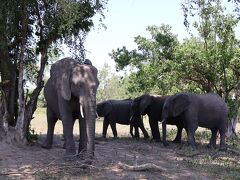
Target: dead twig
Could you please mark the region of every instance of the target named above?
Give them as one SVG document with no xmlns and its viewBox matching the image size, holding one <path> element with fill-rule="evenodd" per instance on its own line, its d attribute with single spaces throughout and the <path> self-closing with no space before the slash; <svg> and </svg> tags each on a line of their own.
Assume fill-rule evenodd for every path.
<svg viewBox="0 0 240 180">
<path fill-rule="evenodd" d="M 136 171 L 145 171 L 149 170 L 152 171 L 150 170 L 155 171 L 162 171 L 160 172 L 167 170 L 163 168 L 154 164 L 150 163 L 148 163 L 140 165 L 133 166 L 121 163 L 120 161 L 118 164 L 118 168 L 125 170 Z"/>
</svg>

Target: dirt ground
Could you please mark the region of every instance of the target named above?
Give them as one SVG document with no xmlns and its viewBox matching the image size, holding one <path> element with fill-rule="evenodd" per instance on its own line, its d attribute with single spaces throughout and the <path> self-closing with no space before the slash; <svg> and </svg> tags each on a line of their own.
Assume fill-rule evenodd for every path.
<svg viewBox="0 0 240 180">
<path fill-rule="evenodd" d="M 4 143 L 0 143 L 0 179 L 75 179 L 162 179 L 223 179 L 232 177 L 226 176 L 229 170 L 236 171 L 232 178 L 240 179 L 240 156 L 227 152 L 221 152 L 217 150 L 208 150 L 205 145 L 199 144 L 197 150 L 193 151 L 184 143 L 180 145 L 176 145 L 171 142 L 169 147 L 165 147 L 160 143 L 156 143 L 142 139 L 138 140 L 127 137 L 116 139 L 111 138 L 104 140 L 100 138 L 96 138 L 95 156 L 92 165 L 88 165 L 78 158 L 70 161 L 64 160 L 63 157 L 65 151 L 62 147 L 61 135 L 56 135 L 55 138 L 53 148 L 49 150 L 40 148 L 40 143 L 44 140 L 44 135 L 41 135 L 37 143 L 27 146 L 21 147 Z M 225 163 L 224 158 L 232 159 L 235 163 L 234 169 L 229 169 L 229 165 L 221 165 L 221 163 L 214 164 L 204 163 L 200 162 L 207 157 L 212 162 L 216 160 L 219 162 L 219 158 L 223 158 Z M 76 147 L 78 145 L 76 136 Z"/>
<path fill-rule="evenodd" d="M 197 144 L 197 150 L 193 150 L 187 146 L 186 139 L 186 135 L 183 131 L 183 144 L 171 144 L 167 147 L 163 147 L 162 143 L 156 143 L 149 140 L 142 139 L 137 140 L 130 137 L 129 132 L 129 126 L 117 125 L 119 139 L 113 139 L 111 129 L 108 129 L 108 138 L 104 139 L 100 138 L 102 130 L 102 119 L 96 120 L 96 133 L 95 156 L 91 165 L 84 163 L 84 161 L 76 157 L 71 161 L 64 160 L 63 156 L 65 151 L 62 147 L 63 143 L 62 138 L 62 125 L 59 120 L 55 127 L 55 131 L 53 148 L 48 150 L 40 147 L 46 135 L 47 129 L 45 109 L 38 109 L 34 119 L 31 123 L 31 127 L 39 136 L 38 141 L 28 146 L 10 145 L 0 141 L 0 180 L 11 179 L 20 179 L 24 180 L 31 179 L 43 180 L 54 179 L 120 179 L 179 179 L 240 179 L 240 138 L 227 143 L 231 150 L 222 152 L 217 149 L 207 149 L 206 144 L 210 137 L 209 134 L 198 130 L 195 136 Z M 74 127 L 74 131 L 76 142 L 76 147 L 78 147 L 78 122 Z M 176 136 L 176 131 L 172 130 L 168 132 L 168 140 L 172 140 Z M 148 121 L 146 119 L 145 124 L 147 130 L 151 135 Z"/>
</svg>

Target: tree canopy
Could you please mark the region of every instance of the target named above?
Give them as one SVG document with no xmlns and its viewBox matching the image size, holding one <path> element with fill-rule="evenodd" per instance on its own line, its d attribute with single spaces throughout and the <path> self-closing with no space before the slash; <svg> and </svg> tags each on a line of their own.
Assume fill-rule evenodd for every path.
<svg viewBox="0 0 240 180">
<path fill-rule="evenodd" d="M 84 57 L 84 49 L 83 45 L 84 37 L 93 25 L 92 17 L 99 12 L 104 18 L 103 11 L 106 8 L 107 0 L 81 0 L 77 1 L 73 0 L 12 0 L 13 1 L 1 0 L 0 15 L 0 70 L 1 80 L 0 84 L 1 94 L 0 128 L 4 121 L 11 126 L 15 127 L 19 133 L 17 137 L 24 139 L 34 112 L 36 108 L 37 100 L 39 94 L 44 84 L 43 81 L 44 70 L 51 56 L 59 53 L 61 43 L 67 44 L 71 47 L 77 49 L 77 53 L 81 55 L 80 60 Z M 30 80 L 35 83 L 36 87 L 30 95 L 23 87 Z"/>
<path fill-rule="evenodd" d="M 166 94 L 171 94 L 182 91 L 199 92 L 197 93 L 208 92 L 215 92 L 221 96 L 228 104 L 230 108 L 230 117 L 236 116 L 239 107 L 240 93 L 240 43 L 235 34 L 236 27 L 239 25 L 239 15 L 227 13 L 221 1 L 201 0 L 192 0 L 181 3 L 185 14 L 185 23 L 187 30 L 194 30 L 196 33 L 185 39 L 181 42 L 177 39 L 177 35 L 172 34 L 170 25 L 150 26 L 146 30 L 151 34 L 149 39 L 139 36 L 135 37 L 135 42 L 137 45 L 137 49 L 129 50 L 124 47 L 113 50 L 111 54 L 112 59 L 116 62 L 118 70 L 123 70 L 127 67 L 135 70 L 131 74 L 129 90 L 131 92 Z"/>
</svg>

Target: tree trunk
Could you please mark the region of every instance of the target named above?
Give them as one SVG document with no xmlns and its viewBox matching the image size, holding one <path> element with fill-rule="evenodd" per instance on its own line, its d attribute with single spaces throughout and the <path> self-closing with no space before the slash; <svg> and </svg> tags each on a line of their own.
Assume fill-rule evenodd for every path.
<svg viewBox="0 0 240 180">
<path fill-rule="evenodd" d="M 12 85 L 11 79 L 12 81 L 11 75 L 12 65 L 9 58 L 7 44 L 7 40 L 4 32 L 0 31 L 0 45 L 1 43 L 0 50 L 0 66 L 1 80 L 2 91 L 4 92 L 5 98 L 7 97 L 11 97 L 11 83 Z M 8 101 L 9 99 L 10 98 L 3 100 L 6 102 L 7 106 L 6 113 L 10 114 L 9 113 L 9 107 L 11 107 L 10 101 Z M 15 121 L 11 118 L 9 117 L 12 117 L 8 115 L 7 117 L 8 117 L 7 121 L 11 123 L 11 122 Z"/>
<path fill-rule="evenodd" d="M 41 79 L 43 79 L 44 71 L 48 58 L 47 53 L 47 47 L 41 51 L 41 65 L 40 69 L 38 73 L 37 82 L 37 86 L 34 90 L 29 101 L 28 102 L 26 108 L 25 120 L 24 120 L 26 123 L 24 129 L 25 132 L 27 132 L 31 121 L 33 119 L 33 115 L 37 107 L 37 103 L 38 97 L 41 91 L 44 86 L 44 81 Z"/>
<path fill-rule="evenodd" d="M 3 136 L 6 135 L 6 134 L 8 130 L 8 116 L 7 105 L 5 100 L 5 98 L 6 100 L 5 95 L 2 89 L 1 88 L 0 86 L 0 140 L 2 140 Z"/>
<path fill-rule="evenodd" d="M 16 134 L 15 138 L 17 141 L 25 144 L 27 142 L 26 139 L 26 132 L 24 127 L 26 126 L 25 118 L 25 109 L 26 103 L 24 97 L 23 81 L 24 81 L 23 77 L 24 73 L 24 63 L 23 61 L 25 57 L 24 58 L 25 49 L 26 51 L 27 35 L 27 24 L 28 26 L 27 17 L 27 11 L 25 2 L 24 0 L 21 2 L 22 8 L 22 21 L 21 38 L 22 36 L 20 48 L 19 63 L 19 78 L 18 82 L 19 106 L 17 123 L 15 129 L 16 131 L 15 136 Z"/>
</svg>

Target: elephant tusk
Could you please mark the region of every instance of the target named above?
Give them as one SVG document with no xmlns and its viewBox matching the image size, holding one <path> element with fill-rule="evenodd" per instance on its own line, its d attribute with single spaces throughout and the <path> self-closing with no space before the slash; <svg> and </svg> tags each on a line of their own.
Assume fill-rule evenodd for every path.
<svg viewBox="0 0 240 180">
<path fill-rule="evenodd" d="M 84 118 L 83 107 L 84 106 L 80 105 L 80 113 L 82 118 Z"/>
<path fill-rule="evenodd" d="M 132 121 L 133 115 L 130 117 L 130 123 Z"/>
<path fill-rule="evenodd" d="M 166 120 L 166 118 L 162 120 L 162 122 L 163 124 Z"/>
<path fill-rule="evenodd" d="M 96 113 L 96 118 L 99 118 L 99 116 L 97 112 Z"/>
</svg>

